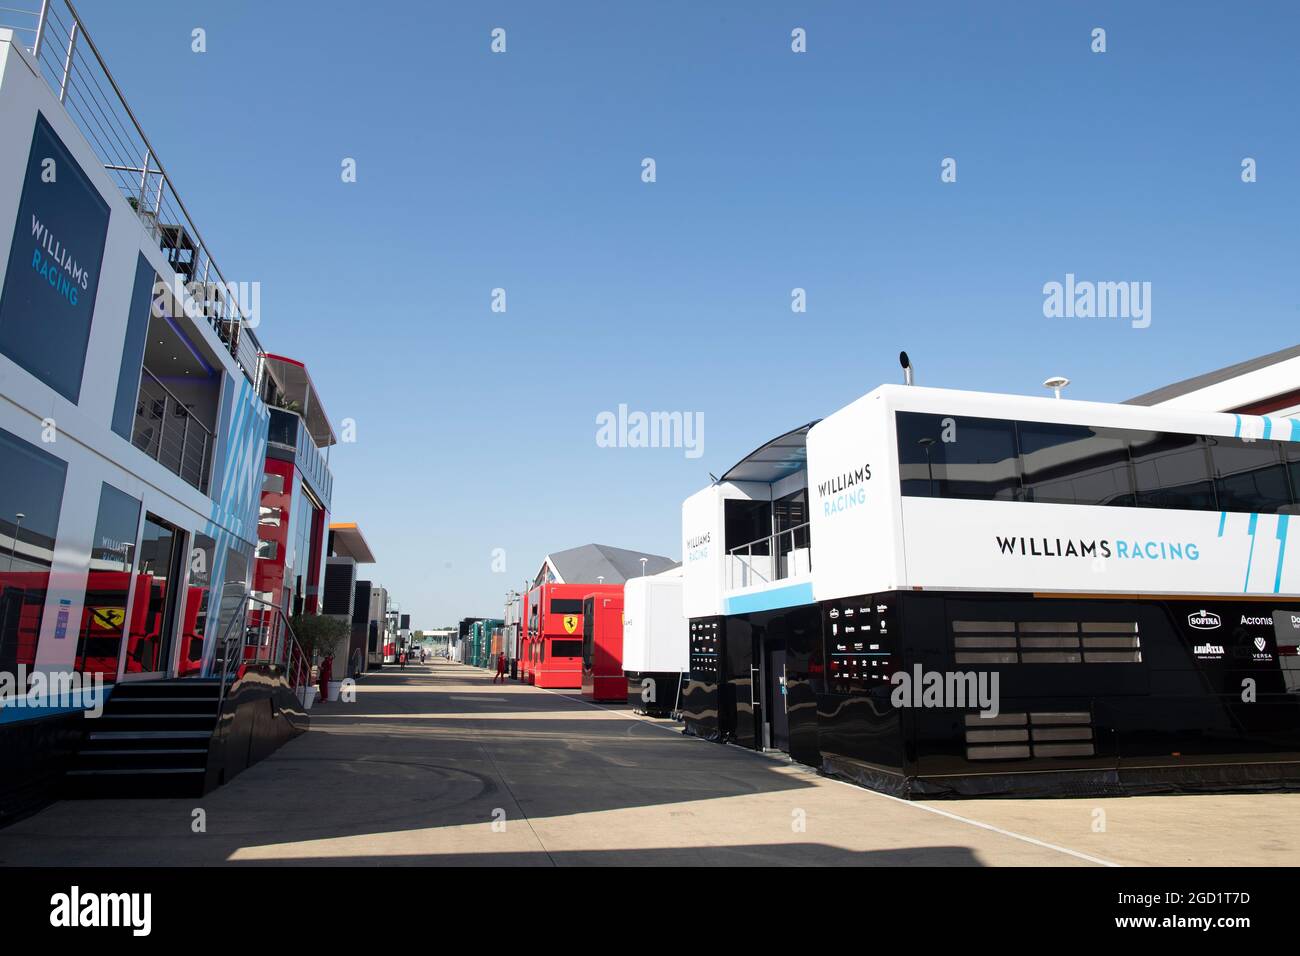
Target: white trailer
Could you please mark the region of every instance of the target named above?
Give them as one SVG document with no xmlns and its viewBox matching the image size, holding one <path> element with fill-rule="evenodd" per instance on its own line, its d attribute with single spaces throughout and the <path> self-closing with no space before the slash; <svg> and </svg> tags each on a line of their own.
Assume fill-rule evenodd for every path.
<svg viewBox="0 0 1300 956">
<path fill-rule="evenodd" d="M 683 610 L 682 595 L 683 570 L 679 567 L 659 574 L 628 579 L 624 587 L 623 635 L 623 667 L 629 681 L 629 697 L 637 712 L 666 717 L 675 710 L 682 678 L 689 670 L 688 624 Z"/>
</svg>

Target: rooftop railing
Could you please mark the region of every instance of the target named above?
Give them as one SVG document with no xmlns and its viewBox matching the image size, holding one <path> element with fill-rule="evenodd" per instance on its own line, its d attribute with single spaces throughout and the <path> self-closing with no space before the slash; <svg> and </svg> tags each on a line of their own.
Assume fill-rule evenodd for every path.
<svg viewBox="0 0 1300 956">
<path fill-rule="evenodd" d="M 12 28 L 23 43 L 31 39 L 30 51 L 44 77 L 169 262 L 184 284 L 197 283 L 198 293 L 191 293 L 203 318 L 213 327 L 237 364 L 255 386 L 260 383 L 262 349 L 253 330 L 246 308 L 231 291 L 238 287 L 227 282 L 159 158 L 122 93 L 70 0 L 30 0 L 27 9 L 0 5 L 0 25 Z"/>
<path fill-rule="evenodd" d="M 811 570 L 810 523 L 805 523 L 727 550 L 726 586 L 729 590 L 768 585 L 793 577 L 806 576 Z"/>
<path fill-rule="evenodd" d="M 333 477 L 326 457 L 316 445 L 312 438 L 305 422 L 298 413 L 274 407 L 270 409 L 268 436 L 270 444 L 294 451 L 296 463 L 328 510 L 331 502 Z"/>
</svg>

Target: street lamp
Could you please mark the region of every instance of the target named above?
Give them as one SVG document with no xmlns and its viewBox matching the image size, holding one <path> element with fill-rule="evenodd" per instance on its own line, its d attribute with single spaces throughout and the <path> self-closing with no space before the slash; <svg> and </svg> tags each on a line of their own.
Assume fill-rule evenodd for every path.
<svg viewBox="0 0 1300 956">
<path fill-rule="evenodd" d="M 22 522 L 25 518 L 25 514 L 19 511 L 16 515 L 16 522 L 14 536 L 11 545 L 11 550 L 9 558 L 9 565 L 8 570 L 12 573 L 15 554 Z"/>
<path fill-rule="evenodd" d="M 933 475 L 931 453 L 931 447 L 937 442 L 934 438 L 926 436 L 918 440 L 918 444 L 924 448 L 927 460 L 927 466 L 929 490 L 929 496 L 934 497 Z"/>
</svg>

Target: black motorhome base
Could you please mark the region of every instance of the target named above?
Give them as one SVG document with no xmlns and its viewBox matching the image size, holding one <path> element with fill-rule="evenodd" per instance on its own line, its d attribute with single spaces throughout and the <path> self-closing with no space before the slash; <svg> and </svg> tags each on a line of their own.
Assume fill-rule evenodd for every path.
<svg viewBox="0 0 1300 956">
<path fill-rule="evenodd" d="M 692 620 L 692 672 L 681 706 L 687 734 L 758 749 L 775 748 L 823 772 L 902 797 L 1081 796 L 1300 789 L 1300 602 L 1293 598 L 1117 596 L 1113 598 L 970 592 L 889 592 L 776 611 Z M 906 690 L 892 678 L 898 673 L 936 676 L 932 694 Z M 952 699 L 953 689 L 970 691 L 964 699 Z"/>
<path fill-rule="evenodd" d="M 906 777 L 845 758 L 825 755 L 821 769 L 824 774 L 903 799 L 1079 797 L 1103 797 L 1244 792 L 1277 792 L 1300 791 L 1300 762 L 1203 765 L 1187 768 L 1165 767 L 1143 767 L 1095 771 L 1046 770 L 996 774 L 978 774 L 926 778 Z"/>
<path fill-rule="evenodd" d="M 39 810 L 57 798 L 200 796 L 220 786 L 309 728 L 309 716 L 280 666 L 258 662 L 244 666 L 222 695 L 217 680 L 191 678 L 121 683 L 109 689 L 102 716 L 93 720 L 79 711 L 0 725 L 0 764 L 8 771 L 0 776 L 0 828 Z"/>
<path fill-rule="evenodd" d="M 628 687 L 627 701 L 632 705 L 634 713 L 652 717 L 665 718 L 670 717 L 679 706 L 685 675 L 677 672 L 637 672 L 627 671 Z"/>
<path fill-rule="evenodd" d="M 82 737 L 82 713 L 63 713 L 0 724 L 0 766 L 5 769 L 0 775 L 0 828 L 37 811 L 54 799 L 63 776 L 73 759 Z"/>
</svg>

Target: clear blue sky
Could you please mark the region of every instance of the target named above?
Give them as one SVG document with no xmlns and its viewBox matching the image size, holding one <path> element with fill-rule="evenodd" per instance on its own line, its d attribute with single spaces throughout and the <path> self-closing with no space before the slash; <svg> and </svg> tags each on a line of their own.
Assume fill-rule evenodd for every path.
<svg viewBox="0 0 1300 956">
<path fill-rule="evenodd" d="M 390 3 L 80 0 L 80 10 L 229 279 L 262 281 L 263 345 L 307 362 L 332 418 L 358 421 L 358 443 L 334 448 L 336 518 L 359 521 L 380 559 L 374 574 L 422 627 L 500 611 L 506 590 L 534 572 L 545 553 L 592 541 L 679 556 L 680 501 L 762 442 L 898 377 L 897 350 L 911 351 L 923 384 L 1037 394 L 1047 374 L 1071 376 L 1070 397 L 1111 401 L 1296 342 L 1300 135 L 1295 3 L 910 2 Z M 1043 318 L 1043 284 L 1070 272 L 1083 279 L 1152 282 L 1152 326 L 1137 331 L 1121 320 Z M 704 451 L 597 448 L 596 415 L 618 407 L 704 413 Z M 507 29 L 507 54 L 489 52 L 491 28 Z M 790 312 L 791 288 L 807 289 L 808 313 Z M 357 158 L 358 183 L 341 183 L 342 158 Z M 1090 53 L 1090 30 L 1107 29 L 1107 53 Z M 790 52 L 792 28 L 807 29 L 808 53 Z M 942 158 L 957 159 L 958 182 L 940 183 Z M 1259 182 L 1241 183 L 1240 161 L 1256 158 Z M 507 313 L 489 311 L 492 288 L 507 289 Z M 207 30 L 207 53 L 189 51 L 193 27 Z M 641 159 L 656 159 L 658 182 L 641 183 Z M 506 573 L 492 573 L 492 548 L 506 549 Z"/>
</svg>

